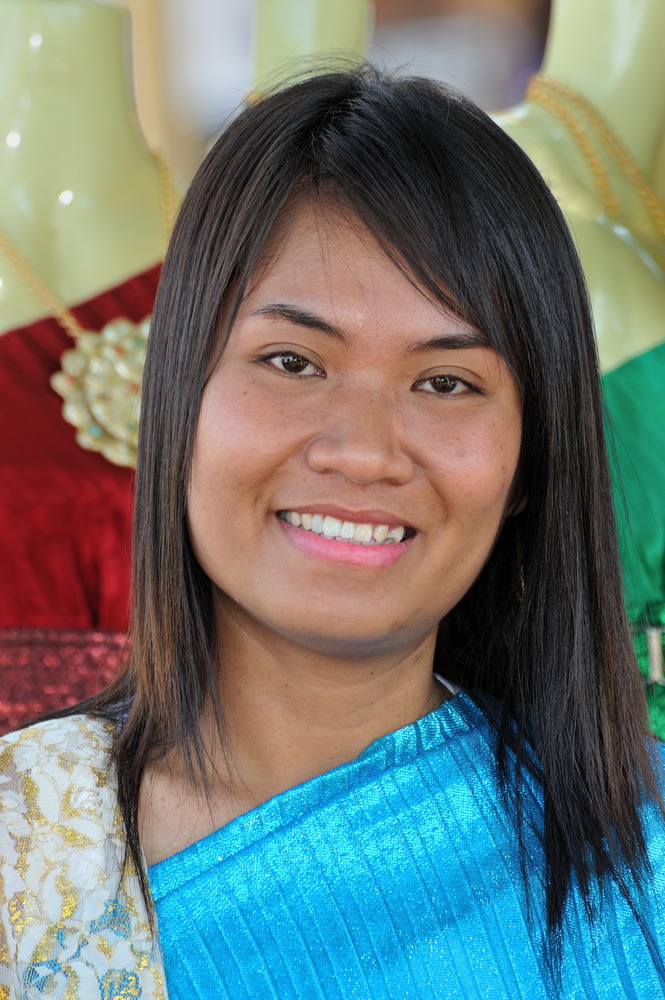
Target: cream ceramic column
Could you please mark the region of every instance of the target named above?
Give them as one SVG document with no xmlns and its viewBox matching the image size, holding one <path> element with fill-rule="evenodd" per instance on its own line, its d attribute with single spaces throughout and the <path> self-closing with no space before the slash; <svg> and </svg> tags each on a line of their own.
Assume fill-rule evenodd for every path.
<svg viewBox="0 0 665 1000">
<path fill-rule="evenodd" d="M 168 150 L 171 138 L 170 116 L 165 98 L 164 71 L 164 43 L 165 31 L 162 21 L 164 13 L 162 0 L 123 0 L 123 5 L 129 13 L 131 21 L 132 60 L 134 83 L 139 123 L 151 149 Z"/>
<path fill-rule="evenodd" d="M 602 142 L 567 94 L 544 88 L 545 107 L 528 100 L 497 118 L 510 134 L 525 148 L 550 184 L 566 216 L 578 246 L 590 294 L 599 349 L 607 408 L 612 430 L 609 447 L 618 472 L 615 484 L 627 607 L 636 628 L 636 648 L 644 673 L 654 684 L 646 690 L 650 716 L 655 732 L 665 738 L 665 690 L 662 686 L 665 615 L 665 233 L 655 200 L 649 210 L 635 183 L 607 156 L 608 128 L 626 145 L 650 186 L 665 195 L 665 3 L 661 0 L 554 0 L 543 73 L 573 89 L 594 105 L 608 124 L 600 129 Z M 599 155 L 607 173 L 605 179 L 571 132 L 570 111 Z M 616 205 L 600 190 L 608 185 Z"/>
<path fill-rule="evenodd" d="M 165 246 L 159 168 L 140 131 L 130 95 L 127 58 L 128 22 L 126 13 L 116 7 L 69 0 L 0 0 L 0 227 L 47 284 L 68 304 L 79 302 L 160 261 Z M 0 254 L 0 331 L 26 323 L 47 311 Z"/>
<path fill-rule="evenodd" d="M 366 51 L 371 31 L 373 10 L 368 0 L 271 0 L 255 0 L 254 75 L 254 87 L 258 92 L 264 86 L 279 80 L 280 74 L 303 70 L 303 60 L 310 58 L 323 61 L 339 56 L 361 59 Z"/>
<path fill-rule="evenodd" d="M 609 372 L 665 340 L 665 238 L 631 182 L 608 160 L 607 167 L 610 182 L 622 208 L 619 219 L 608 218 L 593 172 L 568 129 L 554 114 L 529 100 L 495 118 L 526 150 L 551 186 L 568 219 L 583 262 L 591 296 L 603 369 Z M 653 186 L 661 185 L 662 149 L 665 133 L 665 3 L 661 0 L 554 0 L 543 72 L 574 88 L 597 107 L 615 133 L 622 139 Z"/>
<path fill-rule="evenodd" d="M 543 71 L 584 94 L 600 111 L 619 134 L 646 173 L 651 173 L 665 127 L 665 4 L 660 0 L 554 0 Z"/>
</svg>

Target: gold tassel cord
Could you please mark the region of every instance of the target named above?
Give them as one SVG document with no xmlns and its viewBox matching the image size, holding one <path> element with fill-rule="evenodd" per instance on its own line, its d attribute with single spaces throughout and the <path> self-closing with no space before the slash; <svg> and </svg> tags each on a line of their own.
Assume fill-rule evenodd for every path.
<svg viewBox="0 0 665 1000">
<path fill-rule="evenodd" d="M 0 229 L 0 251 L 18 276 L 30 289 L 37 299 L 41 300 L 70 336 L 76 339 L 85 332 L 72 313 L 61 300 L 30 266 L 18 249 L 9 240 L 5 234 Z"/>
<path fill-rule="evenodd" d="M 99 452 L 116 465 L 135 466 L 140 402 L 140 383 L 148 337 L 150 316 L 136 324 L 123 317 L 111 321 L 99 332 L 85 330 L 65 304 L 40 277 L 6 235 L 0 229 L 0 252 L 31 291 L 44 304 L 75 343 L 71 350 L 65 351 L 61 359 L 61 369 L 51 377 L 51 385 L 63 399 L 63 417 L 76 428 L 76 440 L 84 448 Z M 162 157 L 156 156 L 159 172 L 163 235 L 166 247 L 175 218 L 177 199 L 170 169 Z"/>
<path fill-rule="evenodd" d="M 640 197 L 660 235 L 665 239 L 665 204 L 650 184 L 633 156 L 620 138 L 593 104 L 572 88 L 546 75 L 538 74 L 531 78 L 525 97 L 542 106 L 560 120 L 566 127 L 577 145 L 589 168 L 608 215 L 615 219 L 621 217 L 621 204 L 613 189 L 604 157 L 614 164 Z"/>
</svg>

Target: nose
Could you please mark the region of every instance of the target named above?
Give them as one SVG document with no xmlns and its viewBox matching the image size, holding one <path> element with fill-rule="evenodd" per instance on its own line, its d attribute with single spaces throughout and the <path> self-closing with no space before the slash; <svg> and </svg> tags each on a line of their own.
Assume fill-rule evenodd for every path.
<svg viewBox="0 0 665 1000">
<path fill-rule="evenodd" d="M 368 485 L 378 482 L 387 482 L 397 485 L 408 483 L 414 475 L 414 463 L 405 448 L 399 428 L 399 421 L 388 400 L 379 393 L 346 394 L 327 410 L 323 428 L 307 443 L 306 456 L 309 467 L 319 473 L 336 473 L 359 485 Z"/>
</svg>

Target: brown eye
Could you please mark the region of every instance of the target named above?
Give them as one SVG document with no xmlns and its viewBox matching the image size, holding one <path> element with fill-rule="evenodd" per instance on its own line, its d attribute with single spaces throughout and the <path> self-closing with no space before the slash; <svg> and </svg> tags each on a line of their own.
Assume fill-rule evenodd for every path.
<svg viewBox="0 0 665 1000">
<path fill-rule="evenodd" d="M 272 360 L 279 362 L 279 365 L 282 369 L 291 374 L 301 374 L 307 369 L 310 364 L 306 359 L 295 354 L 284 354 Z"/>
<path fill-rule="evenodd" d="M 435 375 L 421 381 L 416 384 L 415 388 L 429 393 L 443 395 L 460 395 L 474 390 L 469 384 L 456 377 L 448 375 Z"/>
<path fill-rule="evenodd" d="M 429 380 L 433 391 L 439 393 L 449 393 L 454 391 L 456 387 L 460 384 L 459 380 L 446 376 L 435 376 Z"/>
<path fill-rule="evenodd" d="M 280 351 L 259 359 L 262 363 L 267 364 L 278 371 L 285 374 L 295 376 L 310 376 L 315 375 L 323 377 L 325 373 L 320 368 L 305 357 L 294 352 L 286 351 Z"/>
</svg>

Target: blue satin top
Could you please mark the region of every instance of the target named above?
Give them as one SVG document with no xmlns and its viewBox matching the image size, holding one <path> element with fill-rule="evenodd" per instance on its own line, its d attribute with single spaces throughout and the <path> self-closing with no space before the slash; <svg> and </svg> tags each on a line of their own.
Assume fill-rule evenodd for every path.
<svg viewBox="0 0 665 1000">
<path fill-rule="evenodd" d="M 514 830 L 496 788 L 493 735 L 484 715 L 462 692 L 424 718 L 373 743 L 356 759 L 279 795 L 149 870 L 165 964 L 170 1000 L 426 1000 L 449 998 L 476 1000 L 619 1000 L 653 1000 L 665 997 L 665 974 L 657 952 L 665 946 L 665 829 L 651 810 L 646 817 L 655 881 L 640 906 L 647 932 L 643 934 L 627 904 L 611 886 L 595 899 L 601 918 L 590 927 L 579 895 L 573 891 L 565 920 L 561 982 L 552 982 L 543 959 L 543 855 L 538 833 L 542 826 L 542 800 L 536 785 L 524 786 L 527 866 L 535 903 L 528 912 Z"/>
</svg>

